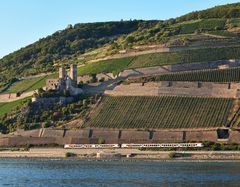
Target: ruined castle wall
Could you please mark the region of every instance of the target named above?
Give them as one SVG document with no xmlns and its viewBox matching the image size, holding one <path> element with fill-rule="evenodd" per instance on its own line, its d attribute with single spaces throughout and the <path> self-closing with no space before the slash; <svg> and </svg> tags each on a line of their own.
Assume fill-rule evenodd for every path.
<svg viewBox="0 0 240 187">
<path fill-rule="evenodd" d="M 56 88 L 59 83 L 59 79 L 47 79 L 46 82 L 46 89 L 49 90 L 55 90 Z"/>
<path fill-rule="evenodd" d="M 79 76 L 77 79 L 77 81 L 78 83 L 82 81 L 84 83 L 85 83 L 91 80 L 91 76 L 87 75 L 83 76 Z"/>
</svg>

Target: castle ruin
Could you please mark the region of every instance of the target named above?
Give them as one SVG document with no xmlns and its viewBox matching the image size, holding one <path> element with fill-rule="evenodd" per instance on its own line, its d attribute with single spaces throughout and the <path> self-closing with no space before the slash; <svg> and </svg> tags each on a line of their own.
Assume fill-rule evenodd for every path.
<svg viewBox="0 0 240 187">
<path fill-rule="evenodd" d="M 46 82 L 46 90 L 56 90 L 61 92 L 66 90 L 67 91 L 68 91 L 70 95 L 77 95 L 82 93 L 83 92 L 82 89 L 78 88 L 77 85 L 77 65 L 72 64 L 70 67 L 70 70 L 69 75 L 64 67 L 59 68 L 59 78 L 57 79 L 48 79 Z"/>
</svg>

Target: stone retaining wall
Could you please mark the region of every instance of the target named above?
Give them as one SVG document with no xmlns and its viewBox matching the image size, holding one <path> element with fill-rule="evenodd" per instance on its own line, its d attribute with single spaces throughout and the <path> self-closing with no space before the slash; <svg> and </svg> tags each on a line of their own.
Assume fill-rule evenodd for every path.
<svg viewBox="0 0 240 187">
<path fill-rule="evenodd" d="M 239 97 L 240 91 L 239 92 L 240 87 L 240 83 L 222 84 L 218 83 L 202 82 L 201 83 L 197 82 L 183 82 L 179 81 L 171 82 L 164 81 L 160 82 L 149 82 L 144 84 L 140 83 L 134 83 L 127 85 L 120 85 L 116 86 L 113 90 L 107 90 L 104 92 L 106 95 L 115 96 L 189 96 L 208 97 L 231 98 L 235 98 Z"/>
<path fill-rule="evenodd" d="M 122 129 L 90 129 L 68 130 L 46 129 L 38 129 L 40 130 L 22 131 L 18 131 L 17 133 L 6 135 L 0 135 L 0 146 L 11 146 L 33 144 L 39 145 L 42 144 L 57 144 L 61 145 L 68 144 L 77 144 L 98 143 L 99 138 L 103 138 L 106 144 L 107 143 L 167 143 L 182 142 L 186 141 L 187 142 L 191 141 L 196 142 L 208 141 L 217 142 L 219 141 L 216 128 L 212 130 L 206 129 L 179 129 L 163 130 L 143 131 L 131 129 L 130 130 Z M 233 131 L 229 130 L 229 139 L 225 142 L 236 143 L 240 143 L 240 131 Z"/>
</svg>

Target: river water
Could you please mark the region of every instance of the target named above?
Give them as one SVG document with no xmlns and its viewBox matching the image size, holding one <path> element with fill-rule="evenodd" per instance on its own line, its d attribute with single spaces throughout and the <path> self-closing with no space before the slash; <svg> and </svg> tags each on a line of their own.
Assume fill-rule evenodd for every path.
<svg viewBox="0 0 240 187">
<path fill-rule="evenodd" d="M 199 186 L 240 186 L 240 162 L 185 162 L 137 161 L 129 161 L 93 160 L 71 159 L 54 159 L 50 160 L 44 159 L 0 159 L 0 186 L 65 186 L 146 186 Z"/>
</svg>

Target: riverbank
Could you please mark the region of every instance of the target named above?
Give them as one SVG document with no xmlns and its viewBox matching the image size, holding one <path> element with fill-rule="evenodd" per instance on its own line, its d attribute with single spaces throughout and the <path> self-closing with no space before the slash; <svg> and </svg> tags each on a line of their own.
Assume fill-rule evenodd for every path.
<svg viewBox="0 0 240 187">
<path fill-rule="evenodd" d="M 177 160 L 181 161 L 186 160 L 184 161 L 199 160 L 213 160 L 230 161 L 228 160 L 240 161 L 240 151 L 176 151 L 172 152 L 168 151 L 141 151 L 137 149 L 78 149 L 74 149 L 52 148 L 34 148 L 27 150 L 4 150 L 0 151 L 0 158 L 64 158 L 68 157 L 79 158 L 121 158 L 138 159 L 161 160 Z"/>
</svg>

